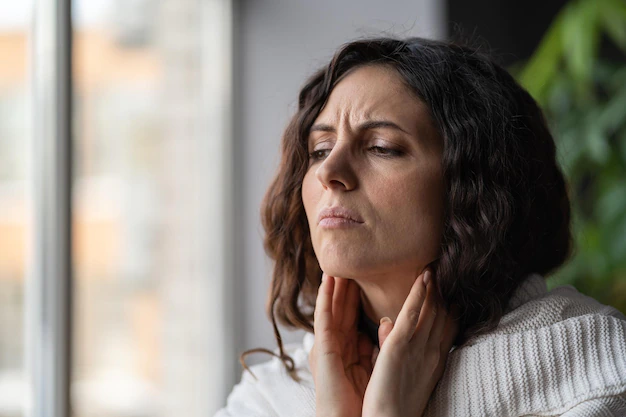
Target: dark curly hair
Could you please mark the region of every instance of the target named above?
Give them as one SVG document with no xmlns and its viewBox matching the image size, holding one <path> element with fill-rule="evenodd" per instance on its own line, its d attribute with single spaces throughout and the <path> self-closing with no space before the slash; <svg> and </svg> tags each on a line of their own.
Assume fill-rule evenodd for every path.
<svg viewBox="0 0 626 417">
<path fill-rule="evenodd" d="M 456 303 L 461 310 L 460 329 L 455 345 L 459 346 L 472 336 L 492 330 L 499 322 L 513 293 L 528 274 L 535 273 L 545 276 L 563 264 L 571 256 L 570 203 L 564 177 L 555 157 L 555 144 L 541 110 L 533 98 L 514 79 L 510 74 L 485 53 L 454 43 L 413 37 L 404 40 L 387 38 L 360 40 L 346 44 L 336 53 L 329 64 L 314 74 L 300 91 L 297 111 L 286 128 L 282 141 L 282 156 L 278 172 L 267 192 L 262 205 L 262 221 L 266 232 L 265 250 L 275 263 L 267 307 L 279 348 L 279 356 L 267 349 L 253 349 L 243 353 L 239 359 L 246 370 L 244 358 L 249 353 L 262 351 L 279 357 L 295 380 L 294 362 L 284 351 L 276 320 L 289 327 L 313 331 L 313 311 L 322 273 L 313 250 L 308 224 L 301 196 L 302 182 L 308 167 L 307 141 L 310 127 L 322 109 L 335 85 L 350 71 L 363 65 L 384 65 L 395 69 L 409 89 L 427 105 L 430 115 L 443 142 L 442 164 L 445 188 L 445 207 L 442 242 L 435 267 L 439 292 L 447 308 Z"/>
</svg>

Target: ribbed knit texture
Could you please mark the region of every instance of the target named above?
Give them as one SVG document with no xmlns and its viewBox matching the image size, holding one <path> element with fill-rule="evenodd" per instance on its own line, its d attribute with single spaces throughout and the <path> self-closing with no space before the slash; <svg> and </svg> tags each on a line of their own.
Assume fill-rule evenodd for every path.
<svg viewBox="0 0 626 417">
<path fill-rule="evenodd" d="M 543 277 L 534 273 L 518 288 L 510 302 L 507 311 L 494 331 L 470 339 L 461 348 L 450 351 L 446 369 L 429 402 L 425 416 L 566 416 L 570 417 L 593 416 L 626 416 L 626 318 L 617 310 L 580 293 L 573 286 L 562 286 L 548 292 Z M 302 344 L 292 344 L 285 347 L 295 361 L 302 382 L 296 384 L 287 374 L 281 362 L 276 359 L 250 367 L 258 381 L 247 372 L 243 373 L 241 382 L 234 388 L 228 399 L 226 407 L 217 413 L 216 417 L 270 416 L 309 417 L 315 416 L 315 388 L 308 364 L 308 354 L 314 342 L 314 334 L 306 333 Z"/>
</svg>

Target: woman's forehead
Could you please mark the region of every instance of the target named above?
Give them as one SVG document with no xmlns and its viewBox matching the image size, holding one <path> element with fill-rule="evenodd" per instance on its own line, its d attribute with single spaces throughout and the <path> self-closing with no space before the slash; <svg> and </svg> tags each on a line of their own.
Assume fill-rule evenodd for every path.
<svg viewBox="0 0 626 417">
<path fill-rule="evenodd" d="M 427 116 L 426 106 L 415 95 L 403 81 L 395 70 L 379 65 L 371 65 L 356 69 L 340 81 L 333 89 L 326 104 L 316 119 L 315 124 L 322 124 L 334 126 L 339 124 L 358 125 L 369 121 L 388 120 L 397 124 L 407 130 L 413 130 L 419 118 Z"/>
<path fill-rule="evenodd" d="M 346 76 L 334 87 L 324 107 L 314 122 L 310 133 L 313 134 L 315 130 L 332 131 L 342 128 L 357 130 L 359 126 L 377 124 L 384 127 L 384 124 L 396 125 L 401 130 L 413 136 L 421 136 L 427 131 L 432 130 L 432 124 L 427 106 L 410 89 L 394 69 L 381 65 L 371 65 L 358 68 Z"/>
</svg>

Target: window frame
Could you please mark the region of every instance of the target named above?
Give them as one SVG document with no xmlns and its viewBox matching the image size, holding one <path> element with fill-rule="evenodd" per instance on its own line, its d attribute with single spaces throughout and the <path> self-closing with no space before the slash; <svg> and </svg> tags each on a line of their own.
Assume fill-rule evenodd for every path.
<svg viewBox="0 0 626 417">
<path fill-rule="evenodd" d="M 27 392 L 24 412 L 25 416 L 58 417 L 70 415 L 70 396 L 72 323 L 71 318 L 72 304 L 71 235 L 72 231 L 71 192 L 72 166 L 72 77 L 72 39 L 71 0 L 36 0 L 33 5 L 33 23 L 31 37 L 32 124 L 33 128 L 30 155 L 33 161 L 30 173 L 32 177 L 30 195 L 33 202 L 32 228 L 29 232 L 32 244 L 26 282 L 25 309 L 25 331 Z"/>
</svg>

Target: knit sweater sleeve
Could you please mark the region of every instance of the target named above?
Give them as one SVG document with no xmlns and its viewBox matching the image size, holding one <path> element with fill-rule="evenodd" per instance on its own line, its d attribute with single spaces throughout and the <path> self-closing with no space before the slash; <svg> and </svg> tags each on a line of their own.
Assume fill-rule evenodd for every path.
<svg viewBox="0 0 626 417">
<path fill-rule="evenodd" d="M 278 413 L 273 408 L 261 391 L 259 390 L 257 382 L 254 378 L 248 371 L 244 371 L 242 375 L 241 382 L 236 385 L 228 396 L 226 406 L 217 412 L 213 417 L 278 417 Z"/>
<path fill-rule="evenodd" d="M 626 392 L 617 395 L 598 398 L 580 403 L 563 414 L 562 417 L 622 417 L 626 416 Z"/>
</svg>

